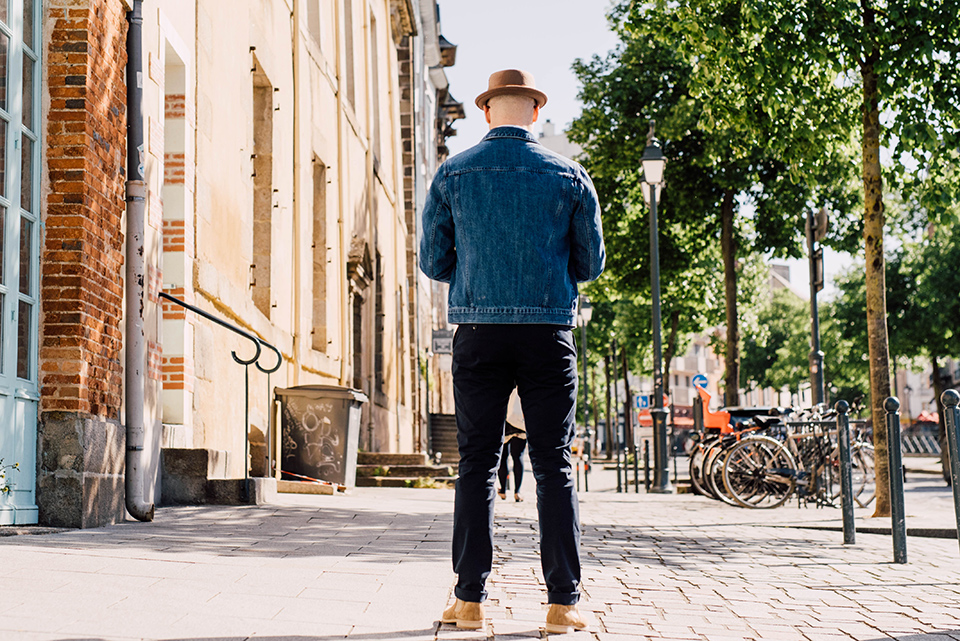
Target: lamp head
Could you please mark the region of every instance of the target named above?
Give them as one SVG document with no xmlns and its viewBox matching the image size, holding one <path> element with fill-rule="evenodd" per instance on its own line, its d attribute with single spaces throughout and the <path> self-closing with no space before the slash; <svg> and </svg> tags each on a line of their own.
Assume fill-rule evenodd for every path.
<svg viewBox="0 0 960 641">
<path fill-rule="evenodd" d="M 582 297 L 580 307 L 580 314 L 583 320 L 584 324 L 589 323 L 592 317 L 593 310 L 592 305 L 586 297 Z"/>
<path fill-rule="evenodd" d="M 655 185 L 662 183 L 666 160 L 663 154 L 660 142 L 654 137 L 655 121 L 651 120 L 647 141 L 647 145 L 642 156 L 641 161 L 643 172 L 643 181 L 648 184 Z"/>
</svg>

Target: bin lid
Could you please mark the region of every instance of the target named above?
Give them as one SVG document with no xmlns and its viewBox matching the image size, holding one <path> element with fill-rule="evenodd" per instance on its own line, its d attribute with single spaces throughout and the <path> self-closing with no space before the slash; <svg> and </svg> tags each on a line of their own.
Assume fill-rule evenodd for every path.
<svg viewBox="0 0 960 641">
<path fill-rule="evenodd" d="M 275 388 L 275 395 L 282 397 L 292 397 L 297 396 L 317 399 L 332 398 L 342 400 L 350 400 L 365 404 L 369 400 L 366 394 L 356 389 L 334 385 L 327 385 L 315 384 L 313 385 L 304 385 L 287 388 Z"/>
</svg>

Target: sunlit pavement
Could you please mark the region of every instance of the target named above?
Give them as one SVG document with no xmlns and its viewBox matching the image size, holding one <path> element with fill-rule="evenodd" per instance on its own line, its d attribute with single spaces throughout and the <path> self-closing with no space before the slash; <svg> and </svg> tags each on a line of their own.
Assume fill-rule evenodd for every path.
<svg viewBox="0 0 960 641">
<path fill-rule="evenodd" d="M 333 639 L 544 639 L 545 596 L 537 553 L 536 490 L 531 476 L 522 489 L 525 502 L 497 501 L 496 558 L 483 631 L 470 632 L 437 622 L 451 595 L 454 578 L 449 561 L 452 490 L 364 489 L 337 496 L 282 495 L 276 504 L 257 507 L 160 508 L 155 522 L 47 535 L 0 538 L 0 641 L 165 639 L 215 641 L 255 639 L 313 641 Z M 767 511 L 738 509 L 695 495 L 617 494 L 615 473 L 594 466 L 589 493 L 581 492 L 583 535 L 583 611 L 590 616 L 590 630 L 564 636 L 568 639 L 776 639 L 889 639 L 960 640 L 960 547 L 956 539 L 908 537 L 909 564 L 893 565 L 890 536 L 859 532 L 855 545 L 843 545 L 841 532 L 813 528 L 840 526 L 839 509 L 789 506 Z M 922 523 L 926 529 L 948 529 L 954 525 L 950 491 L 933 475 L 908 476 L 907 525 Z M 870 519 L 870 509 L 858 511 L 858 527 L 889 526 L 889 519 Z"/>
</svg>

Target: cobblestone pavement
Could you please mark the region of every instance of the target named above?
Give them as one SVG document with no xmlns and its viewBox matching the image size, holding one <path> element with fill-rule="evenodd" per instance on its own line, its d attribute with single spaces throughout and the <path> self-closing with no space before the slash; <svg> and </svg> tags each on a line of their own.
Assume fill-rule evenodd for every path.
<svg viewBox="0 0 960 641">
<path fill-rule="evenodd" d="M 281 496 L 277 504 L 257 507 L 163 508 L 151 524 L 129 523 L 95 530 L 0 538 L 0 641 L 125 641 L 143 639 L 208 641 L 257 640 L 325 641 L 334 639 L 427 641 L 547 638 L 542 628 L 546 608 L 537 552 L 535 499 L 531 482 L 523 502 L 497 501 L 496 568 L 491 578 L 486 628 L 477 634 L 438 624 L 439 614 L 450 598 L 454 579 L 449 562 L 452 490 L 364 489 L 342 496 Z M 910 640 L 960 640 L 960 547 L 955 539 L 909 537 L 909 564 L 894 565 L 890 536 L 859 534 L 855 545 L 844 546 L 839 532 L 796 528 L 796 524 L 839 522 L 839 511 L 786 507 L 770 511 L 740 510 L 692 495 L 618 494 L 596 490 L 581 496 L 585 595 L 580 607 L 591 616 L 591 630 L 553 638 L 602 641 L 642 639 Z M 908 516 L 947 506 L 950 491 L 930 482 L 910 490 Z M 609 490 L 608 476 L 591 477 L 591 489 Z M 949 525 L 952 512 L 935 518 Z"/>
</svg>

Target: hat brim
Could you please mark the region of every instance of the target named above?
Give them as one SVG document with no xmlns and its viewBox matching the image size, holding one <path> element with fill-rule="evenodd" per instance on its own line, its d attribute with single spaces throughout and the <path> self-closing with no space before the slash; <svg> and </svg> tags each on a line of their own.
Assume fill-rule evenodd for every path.
<svg viewBox="0 0 960 641">
<path fill-rule="evenodd" d="M 479 109 L 483 109 L 488 101 L 495 96 L 510 94 L 517 95 L 525 95 L 534 99 L 537 103 L 539 108 L 543 108 L 547 102 L 547 95 L 541 91 L 524 85 L 504 85 L 487 91 L 481 94 L 476 98 L 475 103 Z"/>
</svg>

